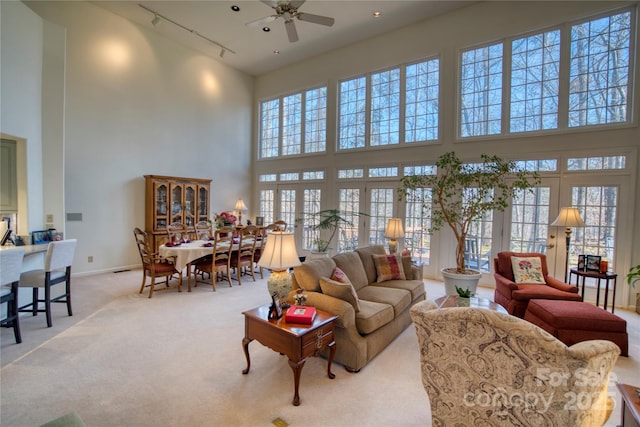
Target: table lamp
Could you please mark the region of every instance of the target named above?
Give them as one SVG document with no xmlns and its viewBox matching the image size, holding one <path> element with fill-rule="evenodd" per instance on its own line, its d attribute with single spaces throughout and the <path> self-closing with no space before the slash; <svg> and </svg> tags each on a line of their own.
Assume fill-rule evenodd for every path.
<svg viewBox="0 0 640 427">
<path fill-rule="evenodd" d="M 580 214 L 577 208 L 571 207 L 562 207 L 558 217 L 549 225 L 554 226 L 562 226 L 566 227 L 565 231 L 566 237 L 565 271 L 564 281 L 567 282 L 568 267 L 569 251 L 571 235 L 571 227 L 584 227 L 585 223 Z"/>
<path fill-rule="evenodd" d="M 242 225 L 242 212 L 247 210 L 247 207 L 244 202 L 241 198 L 236 201 L 235 207 L 234 209 L 239 212 L 238 213 L 238 220 L 240 225 Z"/>
<path fill-rule="evenodd" d="M 402 224 L 402 220 L 399 218 L 390 218 L 387 225 L 384 236 L 390 238 L 389 247 L 389 252 L 392 254 L 396 253 L 397 247 L 397 243 L 396 239 L 404 237 L 404 233 Z"/>
<path fill-rule="evenodd" d="M 286 298 L 291 289 L 291 277 L 288 271 L 289 268 L 301 265 L 296 249 L 293 232 L 287 232 L 275 231 L 268 234 L 266 245 L 258 263 L 258 266 L 266 268 L 272 271 L 267 281 L 267 287 L 270 295 L 276 292 L 282 302 L 286 301 Z"/>
</svg>

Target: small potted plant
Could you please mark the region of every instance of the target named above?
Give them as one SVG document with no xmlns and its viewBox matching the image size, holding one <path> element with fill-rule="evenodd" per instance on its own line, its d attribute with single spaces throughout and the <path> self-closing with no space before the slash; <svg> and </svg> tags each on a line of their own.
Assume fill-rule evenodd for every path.
<svg viewBox="0 0 640 427">
<path fill-rule="evenodd" d="M 640 282 L 640 263 L 638 265 L 631 267 L 627 276 L 627 281 L 631 287 L 635 288 L 636 284 Z M 636 293 L 635 308 L 636 312 L 640 314 L 640 293 Z"/>
<path fill-rule="evenodd" d="M 446 225 L 451 229 L 457 242 L 455 255 L 456 267 L 443 268 L 441 272 L 445 280 L 445 287 L 448 295 L 456 295 L 454 286 L 469 290 L 474 294 L 481 275 L 479 271 L 469 269 L 465 264 L 465 242 L 471 225 L 490 211 L 504 211 L 508 206 L 515 192 L 532 188 L 541 181 L 537 173 L 520 170 L 514 161 L 507 161 L 497 156 L 481 155 L 481 162 L 465 164 L 460 160 L 455 152 L 448 152 L 439 157 L 436 163 L 438 175 L 414 175 L 406 176 L 401 179 L 402 186 L 399 190 L 400 198 L 420 203 L 424 214 L 430 215 L 431 222 L 430 233 L 437 231 Z M 430 194 L 411 191 L 424 188 L 432 189 Z"/>
</svg>

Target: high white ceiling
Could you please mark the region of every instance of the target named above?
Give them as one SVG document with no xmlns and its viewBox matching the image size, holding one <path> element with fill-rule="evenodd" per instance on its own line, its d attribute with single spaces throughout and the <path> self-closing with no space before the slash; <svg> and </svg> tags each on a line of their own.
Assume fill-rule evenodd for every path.
<svg viewBox="0 0 640 427">
<path fill-rule="evenodd" d="M 266 33 L 260 28 L 249 28 L 246 23 L 274 14 L 274 10 L 266 4 L 257 0 L 220 1 L 216 0 L 199 1 L 183 0 L 159 1 L 92 1 L 97 5 L 183 44 L 191 47 L 251 75 L 260 75 L 331 50 L 463 7 L 474 2 L 453 0 L 437 1 L 400 0 L 390 1 L 375 0 L 331 1 L 308 0 L 299 8 L 300 12 L 331 17 L 335 18 L 335 24 L 331 27 L 295 20 L 299 41 L 289 44 L 283 19 L 278 19 L 266 25 L 272 30 Z M 175 25 L 162 19 L 155 26 L 151 23 L 155 15 L 140 5 L 168 18 L 186 28 Z M 221 59 L 221 48 L 194 33 L 199 34 L 229 49 Z M 235 5 L 241 9 L 237 13 L 230 8 Z M 382 12 L 380 17 L 374 18 L 373 12 Z"/>
</svg>

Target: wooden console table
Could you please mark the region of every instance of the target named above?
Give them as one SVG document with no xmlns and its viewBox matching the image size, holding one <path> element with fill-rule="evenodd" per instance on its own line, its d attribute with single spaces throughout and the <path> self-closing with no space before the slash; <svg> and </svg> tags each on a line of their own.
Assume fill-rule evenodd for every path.
<svg viewBox="0 0 640 427">
<path fill-rule="evenodd" d="M 330 355 L 328 361 L 327 374 L 330 379 L 334 379 L 336 375 L 331 372 L 331 367 L 336 348 L 334 336 L 335 321 L 337 316 L 318 310 L 313 324 L 307 325 L 287 323 L 284 316 L 277 320 L 268 320 L 269 304 L 244 312 L 245 320 L 245 336 L 242 341 L 247 364 L 247 368 L 241 372 L 247 375 L 250 368 L 249 343 L 255 339 L 264 345 L 279 353 L 284 354 L 289 358 L 289 364 L 294 374 L 294 392 L 293 405 L 297 407 L 300 403 L 299 390 L 299 384 L 302 369 L 308 357 L 315 356 L 327 346 L 330 350 Z"/>
<path fill-rule="evenodd" d="M 615 309 L 615 298 L 617 279 L 617 274 L 612 272 L 607 272 L 601 273 L 597 271 L 583 271 L 576 268 L 570 268 L 569 283 L 570 285 L 572 280 L 572 275 L 576 275 L 576 285 L 580 286 L 579 282 L 582 277 L 582 299 L 584 302 L 585 290 L 585 278 L 593 278 L 597 280 L 597 285 L 596 306 L 599 306 L 600 292 L 601 280 L 605 280 L 605 291 L 603 308 L 607 311 L 608 301 L 609 281 L 613 280 L 613 286 L 612 307 L 611 312 L 614 313 Z"/>
<path fill-rule="evenodd" d="M 638 387 L 636 387 L 618 382 L 617 385 L 622 397 L 622 401 L 621 422 L 620 426 L 625 427 L 636 427 L 640 426 L 640 397 L 638 393 Z"/>
</svg>

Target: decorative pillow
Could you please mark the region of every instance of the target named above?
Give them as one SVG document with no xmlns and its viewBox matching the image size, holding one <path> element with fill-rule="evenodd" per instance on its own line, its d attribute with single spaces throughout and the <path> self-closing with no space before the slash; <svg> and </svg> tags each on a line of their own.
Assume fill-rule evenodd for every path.
<svg viewBox="0 0 640 427">
<path fill-rule="evenodd" d="M 401 256 L 396 254 L 384 255 L 375 255 L 374 253 L 373 258 L 377 273 L 377 281 L 378 283 L 391 280 L 406 280 Z"/>
<path fill-rule="evenodd" d="M 546 283 L 543 275 L 541 261 L 539 257 L 518 257 L 512 256 L 511 260 L 514 277 L 516 283 L 523 283 L 544 284 Z"/>
<path fill-rule="evenodd" d="M 322 293 L 345 301 L 351 304 L 357 313 L 360 309 L 359 303 L 359 299 L 352 284 L 350 282 L 344 283 L 324 277 L 320 277 L 320 286 Z"/>
<path fill-rule="evenodd" d="M 331 280 L 332 280 L 346 284 L 351 284 L 351 282 L 344 272 L 343 270 L 342 270 L 338 267 L 336 267 L 332 275 Z"/>
</svg>

